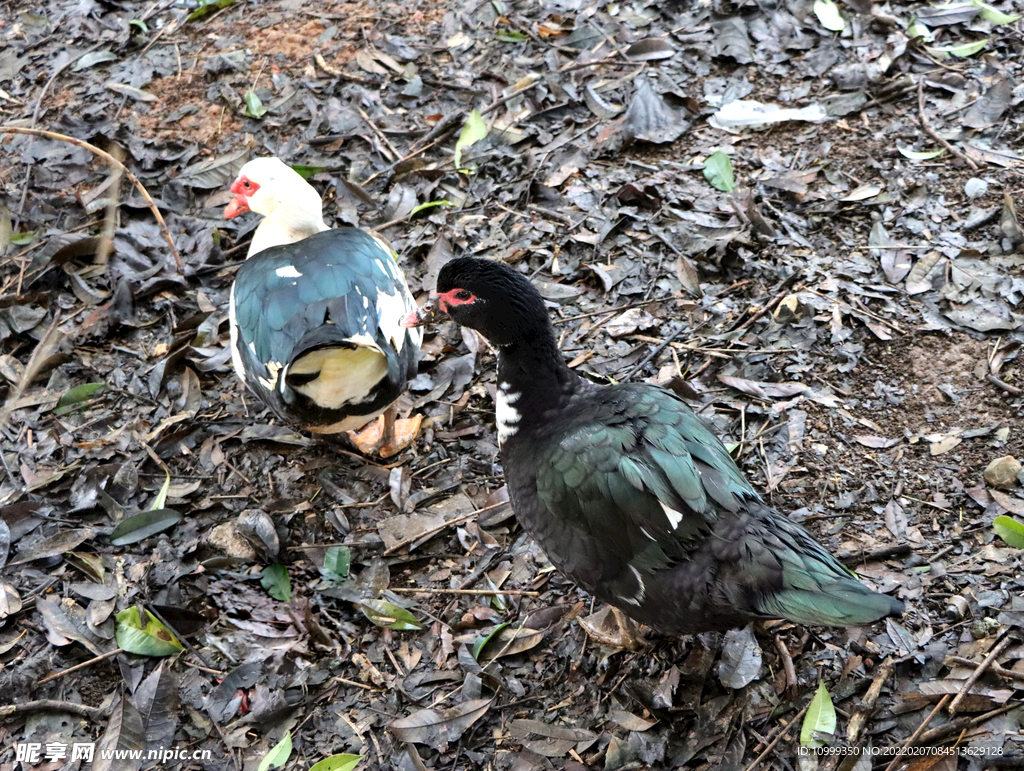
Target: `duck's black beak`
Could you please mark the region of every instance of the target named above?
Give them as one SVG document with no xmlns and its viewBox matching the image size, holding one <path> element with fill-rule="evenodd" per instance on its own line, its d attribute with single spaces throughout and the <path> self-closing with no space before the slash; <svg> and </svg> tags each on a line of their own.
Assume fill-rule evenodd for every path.
<svg viewBox="0 0 1024 771">
<path fill-rule="evenodd" d="M 444 314 L 439 308 L 433 294 L 429 301 L 419 308 L 410 312 L 401 322 L 401 326 L 407 328 L 418 327 L 437 322 Z"/>
</svg>

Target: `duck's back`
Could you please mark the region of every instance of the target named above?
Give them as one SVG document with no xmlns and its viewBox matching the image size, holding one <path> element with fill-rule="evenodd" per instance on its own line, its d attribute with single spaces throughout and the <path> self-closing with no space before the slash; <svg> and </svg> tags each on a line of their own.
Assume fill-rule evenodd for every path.
<svg viewBox="0 0 1024 771">
<path fill-rule="evenodd" d="M 299 242 L 263 249 L 240 266 L 232 291 L 232 312 L 238 337 L 233 349 L 246 381 L 278 414 L 315 431 L 334 432 L 358 427 L 395 400 L 415 371 L 421 333 L 399 327 L 402 317 L 416 305 L 388 248 L 370 233 L 354 228 L 340 228 L 317 233 Z"/>
<path fill-rule="evenodd" d="M 591 594 L 624 610 L 631 617 L 667 632 L 685 634 L 733 627 L 753 619 L 781 617 L 805 623 L 839 625 L 863 624 L 903 609 L 899 602 L 865 588 L 803 529 L 763 503 L 718 439 L 681 399 L 669 391 L 642 383 L 603 387 L 584 384 L 558 404 L 518 410 L 515 430 L 502 445 L 502 458 L 515 511 L 524 528 L 537 540 L 553 564 Z"/>
</svg>

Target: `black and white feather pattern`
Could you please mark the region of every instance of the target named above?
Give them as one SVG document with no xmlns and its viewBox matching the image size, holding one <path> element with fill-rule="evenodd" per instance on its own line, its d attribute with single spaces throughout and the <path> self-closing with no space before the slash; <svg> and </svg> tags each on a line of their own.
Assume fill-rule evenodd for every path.
<svg viewBox="0 0 1024 771">
<path fill-rule="evenodd" d="M 400 321 L 416 305 L 390 249 L 380 239 L 358 228 L 340 228 L 322 232 L 292 244 L 270 247 L 250 257 L 239 269 L 231 294 L 232 359 L 241 380 L 281 418 L 312 431 L 331 433 L 360 427 L 396 400 L 416 371 L 422 330 L 401 328 Z"/>
</svg>

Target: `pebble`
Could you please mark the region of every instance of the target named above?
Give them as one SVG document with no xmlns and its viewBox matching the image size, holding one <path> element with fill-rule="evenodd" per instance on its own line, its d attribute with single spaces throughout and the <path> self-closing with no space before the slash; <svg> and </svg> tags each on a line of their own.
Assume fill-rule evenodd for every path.
<svg viewBox="0 0 1024 771">
<path fill-rule="evenodd" d="M 1018 475 L 1022 469 L 1022 464 L 1010 454 L 992 461 L 986 468 L 983 475 L 985 482 L 994 488 L 1007 489 L 1011 488 L 1016 484 Z"/>
<path fill-rule="evenodd" d="M 209 545 L 220 550 L 230 557 L 246 560 L 252 560 L 256 558 L 256 553 L 252 546 L 235 532 L 235 522 L 227 522 L 214 527 L 207 536 L 207 541 Z"/>
</svg>

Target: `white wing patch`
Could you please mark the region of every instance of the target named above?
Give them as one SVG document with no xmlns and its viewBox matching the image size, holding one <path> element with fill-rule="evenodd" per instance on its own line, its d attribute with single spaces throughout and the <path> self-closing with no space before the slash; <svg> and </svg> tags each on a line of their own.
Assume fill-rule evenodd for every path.
<svg viewBox="0 0 1024 771">
<path fill-rule="evenodd" d="M 304 275 L 293 266 L 289 265 L 276 269 L 275 273 L 277 276 L 285 278 L 298 278 Z"/>
<path fill-rule="evenodd" d="M 661 503 L 662 508 L 667 517 L 672 530 L 677 529 L 684 516 L 683 514 L 669 507 L 663 503 Z"/>
<path fill-rule="evenodd" d="M 393 294 L 378 293 L 376 302 L 378 323 L 379 328 L 387 340 L 395 347 L 396 351 L 401 352 L 406 336 L 406 329 L 401 326 L 401 321 L 409 311 L 406 301 L 398 287 L 393 287 Z"/>
<path fill-rule="evenodd" d="M 275 390 L 278 380 L 279 371 L 283 368 L 280 362 L 271 361 L 266 363 L 266 368 L 270 374 L 270 380 L 261 376 L 257 379 L 266 389 L 271 391 Z"/>
<path fill-rule="evenodd" d="M 239 334 L 236 319 L 234 285 L 232 287 L 229 297 L 229 320 L 230 340 L 232 364 L 240 380 L 244 385 L 246 382 L 245 371 L 243 362 L 239 348 Z"/>
<path fill-rule="evenodd" d="M 635 578 L 638 586 L 637 593 L 632 597 L 624 598 L 626 601 L 635 606 L 639 606 L 644 602 L 646 589 L 640 573 L 635 567 L 631 565 L 629 567 Z"/>
<path fill-rule="evenodd" d="M 382 354 L 383 352 L 375 341 L 375 339 L 365 332 L 346 337 L 346 341 L 353 343 L 359 346 L 367 348 Z"/>
<path fill-rule="evenodd" d="M 496 393 L 496 413 L 499 447 L 509 438 L 517 432 L 522 415 L 513 405 L 521 398 L 521 393 L 508 391 L 512 386 L 507 383 L 501 383 Z"/>
</svg>

